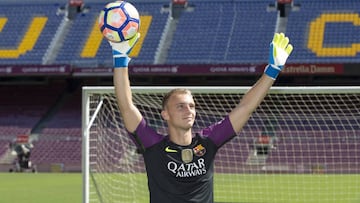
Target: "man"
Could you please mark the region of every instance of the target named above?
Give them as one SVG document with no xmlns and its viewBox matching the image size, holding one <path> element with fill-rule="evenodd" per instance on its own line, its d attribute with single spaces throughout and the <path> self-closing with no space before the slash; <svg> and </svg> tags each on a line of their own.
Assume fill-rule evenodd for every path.
<svg viewBox="0 0 360 203">
<path fill-rule="evenodd" d="M 284 34 L 275 33 L 273 40 L 270 45 L 269 64 L 260 78 L 244 96 L 236 107 L 224 118 L 218 122 L 211 125 L 194 135 L 192 128 L 196 116 L 195 103 L 190 91 L 185 89 L 174 89 L 164 96 L 161 115 L 168 125 L 168 136 L 161 135 L 147 125 L 147 122 L 133 103 L 128 73 L 128 64 L 130 59 L 127 55 L 138 39 L 139 34 L 127 41 L 119 43 L 110 43 L 113 49 L 114 69 L 114 83 L 117 100 L 125 126 L 134 142 L 142 151 L 144 158 L 147 173 L 150 196 L 150 202 L 155 203 L 169 202 L 178 203 L 196 202 L 207 203 L 213 202 L 213 172 L 214 158 L 217 151 L 222 145 L 239 133 L 250 117 L 252 113 L 261 103 L 280 72 L 293 48 L 288 39 Z"/>
</svg>

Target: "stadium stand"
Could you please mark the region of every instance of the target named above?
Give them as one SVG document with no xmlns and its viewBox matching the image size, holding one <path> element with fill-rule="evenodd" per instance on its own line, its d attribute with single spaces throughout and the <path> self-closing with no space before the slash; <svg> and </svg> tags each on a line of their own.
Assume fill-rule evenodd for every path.
<svg viewBox="0 0 360 203">
<path fill-rule="evenodd" d="M 95 58 L 84 58 L 80 57 L 80 52 L 84 44 L 87 39 L 86 34 L 89 34 L 91 27 L 88 25 L 92 25 L 97 22 L 98 13 L 104 5 L 102 4 L 90 4 L 90 12 L 79 16 L 74 21 L 75 29 L 71 29 L 68 37 L 56 61 L 59 64 L 66 64 L 70 62 L 82 66 L 107 66 L 112 64 L 111 51 L 107 42 L 103 39 Z M 137 5 L 139 12 L 143 12 L 143 15 L 148 15 L 152 16 L 151 26 L 146 36 L 146 41 L 141 48 L 141 53 L 137 58 L 136 63 L 145 64 L 151 64 L 154 58 L 154 54 L 157 48 L 157 45 L 167 18 L 167 14 L 163 14 L 159 11 L 164 3 L 144 3 Z"/>
<path fill-rule="evenodd" d="M 55 136 L 53 137 L 65 135 L 78 138 L 81 133 L 81 91 L 79 87 L 75 92 L 68 93 L 65 98 L 61 105 L 54 114 L 44 125 L 45 126 L 41 131 L 42 136 Z"/>
<path fill-rule="evenodd" d="M 360 40 L 358 33 L 360 28 L 357 25 L 359 14 L 359 2 L 355 1 L 340 1 L 332 0 L 325 3 L 320 1 L 295 1 L 301 4 L 301 11 L 297 12 L 292 12 L 289 16 L 289 21 L 286 32 L 291 33 L 292 40 L 297 44 L 300 49 L 296 54 L 296 62 L 313 62 L 328 63 L 333 62 L 337 63 L 342 62 L 344 63 L 359 62 L 359 52 L 355 46 Z M 323 46 L 326 47 L 342 47 L 353 51 L 355 55 L 347 57 L 340 54 L 345 52 L 344 50 L 336 51 L 336 48 L 331 54 L 330 52 L 328 57 L 322 56 L 317 57 L 315 53 L 309 50 L 306 40 L 316 33 L 324 33 Z M 329 22 L 323 27 L 319 26 L 306 36 L 304 33 L 310 32 L 308 22 L 313 22 L 317 19 L 324 22 Z M 316 38 L 312 38 L 317 41 L 309 41 L 308 43 L 317 43 L 322 39 Z M 326 13 L 331 14 L 330 16 L 325 16 Z"/>
<path fill-rule="evenodd" d="M 9 142 L 2 140 L 0 140 L 0 155 L 4 154 L 8 148 L 9 144 Z"/>
<path fill-rule="evenodd" d="M 0 101 L 0 135 L 2 142 L 9 144 L 17 135 L 28 134 L 33 134 L 34 154 L 33 163 L 42 163 L 44 159 L 49 161 L 52 157 L 57 157 L 56 154 L 52 156 L 52 152 L 56 153 L 56 149 L 67 147 L 72 149 L 66 150 L 70 153 L 79 153 L 76 160 L 79 170 L 79 164 L 81 153 L 81 101 L 78 94 L 68 96 L 69 104 L 65 103 L 68 101 L 61 98 L 68 94 L 68 88 L 66 80 L 55 80 L 47 83 L 35 84 L 26 84 L 15 86 L 0 86 L 0 94 L 3 95 Z M 49 138 L 56 142 L 59 141 L 59 147 L 46 153 L 42 153 L 43 148 L 47 146 L 46 142 Z M 74 163 L 74 155 L 70 154 L 69 156 L 65 157 L 66 163 L 71 164 L 71 159 Z M 63 103 L 63 109 L 58 109 L 59 103 Z M 47 120 L 50 120 L 49 125 L 43 128 Z M 37 127 L 45 132 L 36 132 Z M 76 139 L 67 138 L 71 135 L 76 137 Z M 63 126 L 58 129 L 56 127 L 62 124 L 67 126 Z M 0 155 L 5 155 L 6 149 Z M 63 153 L 62 150 L 58 150 L 58 153 Z M 41 156 L 38 156 L 38 151 L 40 151 Z M 54 160 L 48 163 L 51 163 L 58 160 Z M 69 126 L 73 126 L 73 129 Z"/>
<path fill-rule="evenodd" d="M 269 156 L 267 162 L 270 165 L 278 165 L 282 163 L 288 163 L 292 168 L 292 172 L 306 168 L 311 168 L 308 166 L 314 166 L 318 165 L 327 166 L 326 171 L 332 173 L 357 173 L 359 166 L 359 157 L 354 156 L 358 149 L 358 143 L 342 140 L 334 140 L 339 138 L 334 138 L 331 131 L 321 131 L 317 132 L 309 132 L 298 134 L 291 132 L 285 132 L 277 135 L 279 140 L 276 150 L 272 151 Z M 329 145 L 322 144 L 324 141 L 328 141 Z M 344 130 L 344 135 L 347 133 Z M 305 172 L 311 172 L 310 170 Z"/>
<path fill-rule="evenodd" d="M 77 140 L 63 140 L 60 138 L 53 137 L 52 139 L 46 138 L 42 138 L 37 141 L 33 142 L 35 147 L 34 148 L 31 156 L 34 163 L 36 163 L 37 167 L 39 171 L 49 171 L 51 170 L 50 166 L 57 165 L 61 166 L 60 172 L 63 171 L 71 172 L 72 171 L 81 171 L 80 161 L 81 163 L 81 141 Z"/>
<path fill-rule="evenodd" d="M 269 1 L 193 1 L 194 10 L 182 14 L 172 43 L 166 63 L 170 64 L 247 63 L 266 63 L 267 44 L 272 35 L 277 14 L 267 10 Z M 344 1 L 323 1 L 297 0 L 301 7 L 300 11 L 294 11 L 289 15 L 287 33 L 297 50 L 293 57 L 289 59 L 289 63 L 314 62 L 318 63 L 341 62 L 359 62 L 360 58 L 355 44 L 360 40 L 357 34 L 359 30 L 358 26 L 354 26 L 358 20 L 358 1 L 354 0 Z M 2 6 L 0 12 L 9 20 L 0 34 L 5 38 L 0 43 L 1 48 L 12 47 L 19 42 L 13 37 L 11 33 L 23 33 L 24 25 L 30 24 L 29 20 L 38 17 L 47 17 L 47 22 L 38 39 L 34 49 L 21 56 L 0 59 L 2 64 L 41 64 L 44 55 L 62 19 L 64 14 L 58 14 L 59 4 L 48 3 L 48 4 L 21 5 L 13 4 Z M 56 59 L 55 64 L 70 64 L 88 67 L 99 66 L 111 66 L 111 58 L 109 58 L 109 48 L 107 43 L 104 39 L 94 57 L 82 57 L 81 52 L 97 19 L 98 12 L 102 7 L 103 3 L 86 3 L 89 9 L 75 18 L 69 33 Z M 162 32 L 169 14 L 161 11 L 166 2 L 152 1 L 145 2 L 141 1 L 135 4 L 142 16 L 152 16 L 151 21 L 139 54 L 133 62 L 135 64 L 152 64 Z M 307 46 L 308 42 L 315 33 L 323 33 L 323 48 L 333 47 L 335 53 L 329 52 L 327 56 L 319 56 Z M 325 27 L 318 27 L 314 30 L 309 30 L 309 23 L 318 19 L 326 21 L 325 11 L 333 15 Z M 339 47 L 346 49 L 355 55 L 341 56 Z M 23 15 L 20 19 L 17 14 Z"/>
<path fill-rule="evenodd" d="M 180 64 L 185 63 L 237 63 L 241 61 L 241 63 L 263 63 L 266 59 L 267 47 L 263 44 L 268 44 L 267 39 L 264 35 L 268 35 L 270 39 L 271 32 L 267 33 L 267 31 L 274 30 L 274 24 L 264 22 L 275 22 L 276 14 L 267 12 L 259 12 L 259 10 L 266 10 L 266 5 L 262 2 L 254 2 L 250 4 L 246 2 L 201 2 L 197 2 L 195 6 L 194 12 L 191 12 L 183 14 L 176 33 L 174 37 L 174 41 L 170 49 L 170 53 L 168 59 L 168 63 Z M 255 35 L 252 33 L 264 33 L 261 35 Z M 249 21 L 254 22 L 249 24 Z"/>
<path fill-rule="evenodd" d="M 0 101 L 0 123 L 1 133 L 7 135 L 11 135 L 15 136 L 21 134 L 27 134 L 31 133 L 32 129 L 42 118 L 52 106 L 56 103 L 58 98 L 64 90 L 64 84 L 58 83 L 45 85 L 45 84 L 32 85 L 6 86 L 0 86 L 0 94 L 3 95 Z"/>
<path fill-rule="evenodd" d="M 63 17 L 56 15 L 59 5 L 53 4 L 43 4 L 40 6 L 36 4 L 25 5 L 19 4 L 10 4 L 8 5 L 1 5 L 0 10 L 1 15 L 6 17 L 7 21 L 4 27 L 1 31 L 1 37 L 0 46 L 2 50 L 9 50 L 3 54 L 9 56 L 7 57 L 1 56 L 1 64 L 42 64 L 42 59 L 57 28 Z M 24 34 L 27 30 L 27 25 L 33 25 L 34 29 L 29 32 L 30 39 L 25 39 Z M 42 32 L 38 39 L 35 38 L 37 32 Z M 35 40 L 36 43 L 32 49 L 28 51 L 26 50 L 31 47 Z M 41 29 L 43 23 L 46 23 L 44 29 Z M 18 33 L 18 37 L 14 37 L 14 33 Z M 19 44 L 18 48 L 15 44 Z M 38 22 L 34 19 L 40 20 Z"/>
</svg>

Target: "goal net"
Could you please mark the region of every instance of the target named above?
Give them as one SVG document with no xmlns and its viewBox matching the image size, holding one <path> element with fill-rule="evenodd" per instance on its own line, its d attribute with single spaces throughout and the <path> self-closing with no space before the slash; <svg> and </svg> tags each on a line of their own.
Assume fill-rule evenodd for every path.
<svg viewBox="0 0 360 203">
<path fill-rule="evenodd" d="M 321 202 L 332 203 L 351 203 L 360 202 L 360 87 L 273 87 L 261 105 L 254 113 L 240 134 L 223 146 L 218 152 L 215 162 L 214 189 L 215 202 L 220 203 L 238 202 L 255 203 L 317 203 Z M 116 101 L 113 87 L 83 87 L 83 196 L 84 202 L 112 203 L 117 202 L 149 202 L 146 173 L 142 157 L 130 139 L 124 127 Z M 186 87 L 193 92 L 197 110 L 197 117 L 194 127 L 195 131 L 221 119 L 237 104 L 249 87 Z M 150 125 L 162 133 L 166 133 L 166 125 L 160 116 L 162 95 L 173 87 L 133 87 L 133 100 Z"/>
</svg>

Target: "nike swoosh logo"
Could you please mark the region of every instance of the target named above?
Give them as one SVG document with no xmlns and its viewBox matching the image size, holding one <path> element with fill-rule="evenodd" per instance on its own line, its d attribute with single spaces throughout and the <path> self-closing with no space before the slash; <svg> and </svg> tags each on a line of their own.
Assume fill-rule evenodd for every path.
<svg viewBox="0 0 360 203">
<path fill-rule="evenodd" d="M 171 149 L 168 145 L 165 149 L 166 152 L 177 152 L 177 150 Z"/>
</svg>

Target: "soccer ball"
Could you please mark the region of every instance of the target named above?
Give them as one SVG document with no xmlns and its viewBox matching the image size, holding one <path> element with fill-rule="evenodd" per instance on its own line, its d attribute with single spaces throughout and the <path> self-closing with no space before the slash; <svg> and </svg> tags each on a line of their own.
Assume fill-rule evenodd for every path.
<svg viewBox="0 0 360 203">
<path fill-rule="evenodd" d="M 131 3 L 123 1 L 116 1 L 107 4 L 101 11 L 98 20 L 99 27 L 101 32 L 106 39 L 113 42 L 121 42 L 132 38 L 139 30 L 140 22 L 139 14 L 137 10 Z"/>
</svg>

